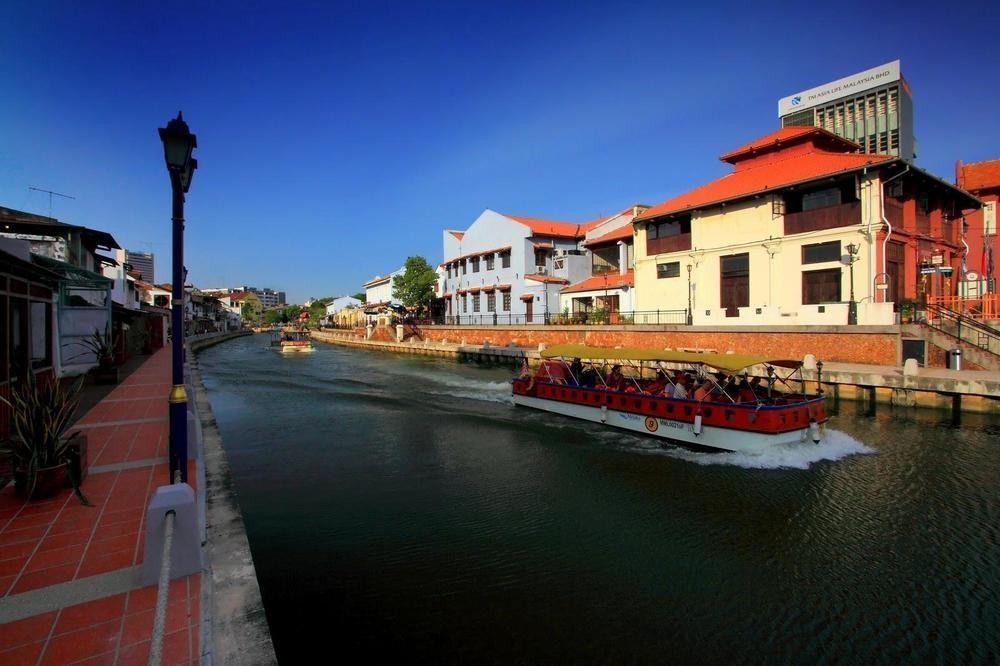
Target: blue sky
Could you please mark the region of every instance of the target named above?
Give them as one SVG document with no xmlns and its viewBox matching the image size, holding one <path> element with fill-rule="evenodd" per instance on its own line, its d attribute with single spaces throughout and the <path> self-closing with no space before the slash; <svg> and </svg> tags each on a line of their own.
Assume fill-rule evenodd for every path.
<svg viewBox="0 0 1000 666">
<path fill-rule="evenodd" d="M 997 3 L 890 4 L 881 11 L 870 3 L 798 3 L 793 11 L 762 3 L 692 3 L 680 10 L 663 3 L 348 3 L 54 3 L 34 1 L 5 6 L 5 36 L 0 44 L 0 205 L 47 214 L 48 197 L 27 191 L 30 185 L 72 194 L 77 200 L 54 200 L 53 214 L 65 221 L 111 231 L 124 247 L 157 252 L 157 280 L 169 280 L 169 190 L 156 130 L 181 108 L 199 139 L 199 169 L 188 198 L 187 266 L 196 285 L 213 286 L 247 283 L 284 289 L 292 300 L 358 291 L 364 280 L 399 266 L 411 253 L 441 260 L 441 229 L 466 227 L 484 210 L 580 221 L 639 202 L 653 204 L 725 172 L 718 154 L 777 127 L 776 104 L 781 96 L 898 58 L 914 95 L 919 165 L 953 181 L 955 160 L 973 161 L 1000 156 L 1000 57 L 996 43 Z"/>
</svg>

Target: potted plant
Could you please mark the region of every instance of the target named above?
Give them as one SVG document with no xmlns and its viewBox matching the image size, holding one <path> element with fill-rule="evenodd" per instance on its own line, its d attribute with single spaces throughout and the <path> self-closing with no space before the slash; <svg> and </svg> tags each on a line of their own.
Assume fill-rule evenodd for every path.
<svg viewBox="0 0 1000 666">
<path fill-rule="evenodd" d="M 0 450 L 10 457 L 14 473 L 16 491 L 32 500 L 52 496 L 69 483 L 82 504 L 91 505 L 79 488 L 86 465 L 86 437 L 77 432 L 67 435 L 67 431 L 75 415 L 79 401 L 79 394 L 83 381 L 82 376 L 67 386 L 54 379 L 39 384 L 33 372 L 28 371 L 11 389 L 9 398 L 0 398 L 10 409 L 13 435 Z"/>
<path fill-rule="evenodd" d="M 94 333 L 77 344 L 87 347 L 87 351 L 82 353 L 78 356 L 90 353 L 94 354 L 98 361 L 98 367 L 94 373 L 97 383 L 117 383 L 119 378 L 114 359 L 118 341 L 117 337 L 108 333 L 104 333 L 95 328 Z"/>
</svg>

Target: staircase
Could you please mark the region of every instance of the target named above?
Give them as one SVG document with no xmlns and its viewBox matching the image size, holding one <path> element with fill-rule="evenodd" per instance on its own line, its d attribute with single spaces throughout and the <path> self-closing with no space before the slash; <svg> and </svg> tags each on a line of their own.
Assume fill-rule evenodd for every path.
<svg viewBox="0 0 1000 666">
<path fill-rule="evenodd" d="M 957 346 L 962 349 L 963 359 L 988 370 L 1000 371 L 1000 331 L 986 323 L 972 318 L 940 305 L 928 305 L 925 319 L 919 323 L 918 336 L 946 351 Z"/>
</svg>

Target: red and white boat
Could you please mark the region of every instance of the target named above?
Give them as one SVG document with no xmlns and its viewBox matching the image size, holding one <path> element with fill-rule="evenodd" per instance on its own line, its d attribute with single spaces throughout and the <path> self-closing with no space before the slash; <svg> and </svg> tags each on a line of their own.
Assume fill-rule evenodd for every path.
<svg viewBox="0 0 1000 666">
<path fill-rule="evenodd" d="M 676 442 L 690 447 L 756 454 L 772 446 L 809 442 L 820 443 L 827 418 L 823 393 L 807 396 L 801 376 L 801 362 L 756 356 L 666 351 L 636 348 L 617 349 L 570 345 L 556 345 L 543 351 L 541 364 L 532 374 L 522 365 L 522 375 L 512 381 L 513 403 Z M 673 397 L 675 387 L 684 373 L 700 385 L 688 398 Z M 615 364 L 629 369 L 623 373 L 610 373 Z M 791 378 L 798 371 L 799 380 Z"/>
</svg>

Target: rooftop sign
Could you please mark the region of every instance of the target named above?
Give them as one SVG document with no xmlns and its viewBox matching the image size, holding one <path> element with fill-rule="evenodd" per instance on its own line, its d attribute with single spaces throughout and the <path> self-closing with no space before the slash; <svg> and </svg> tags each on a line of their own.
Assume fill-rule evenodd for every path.
<svg viewBox="0 0 1000 666">
<path fill-rule="evenodd" d="M 779 118 L 793 112 L 810 108 L 844 96 L 855 95 L 867 90 L 900 80 L 900 62 L 898 59 L 889 63 L 818 86 L 780 99 L 778 103 Z"/>
</svg>

